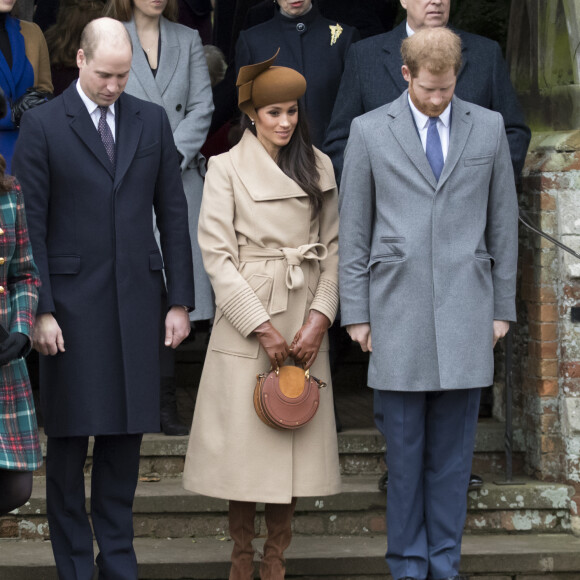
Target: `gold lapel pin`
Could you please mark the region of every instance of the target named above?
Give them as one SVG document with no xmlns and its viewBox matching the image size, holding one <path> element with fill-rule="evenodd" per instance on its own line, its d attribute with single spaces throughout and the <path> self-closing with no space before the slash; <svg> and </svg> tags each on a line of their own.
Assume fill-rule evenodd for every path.
<svg viewBox="0 0 580 580">
<path fill-rule="evenodd" d="M 331 33 L 331 39 L 330 44 L 331 46 L 335 44 L 342 33 L 343 29 L 341 25 L 337 23 L 336 25 L 329 25 L 329 26 Z"/>
</svg>

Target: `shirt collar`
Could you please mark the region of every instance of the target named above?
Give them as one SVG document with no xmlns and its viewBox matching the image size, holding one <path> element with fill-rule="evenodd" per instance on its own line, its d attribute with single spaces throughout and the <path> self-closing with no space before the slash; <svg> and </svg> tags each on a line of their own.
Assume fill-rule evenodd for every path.
<svg viewBox="0 0 580 580">
<path fill-rule="evenodd" d="M 408 93 L 408 100 L 416 125 L 420 130 L 425 128 L 429 122 L 430 117 L 418 110 L 412 101 L 410 96 Z M 439 119 L 445 127 L 449 128 L 451 112 L 451 101 L 444 111 L 439 115 Z"/>
<path fill-rule="evenodd" d="M 76 87 L 79 95 L 86 107 L 91 116 L 99 106 L 95 103 L 86 95 L 81 86 L 80 81 L 77 80 Z M 114 103 L 108 107 L 110 113 L 114 116 L 115 114 L 115 109 Z"/>
<path fill-rule="evenodd" d="M 409 25 L 407 20 L 406 22 L 406 29 L 407 35 L 408 37 L 412 36 L 415 32 Z"/>
</svg>

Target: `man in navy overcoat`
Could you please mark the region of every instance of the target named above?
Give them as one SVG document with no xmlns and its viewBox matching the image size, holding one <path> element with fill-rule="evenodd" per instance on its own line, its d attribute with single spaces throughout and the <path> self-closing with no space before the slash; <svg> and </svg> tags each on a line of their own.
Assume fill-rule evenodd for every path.
<svg viewBox="0 0 580 580">
<path fill-rule="evenodd" d="M 501 115 L 452 96 L 461 62 L 460 38 L 445 27 L 424 29 L 404 41 L 405 63 L 402 70 L 410 87 L 397 100 L 354 119 L 347 146 L 340 190 L 339 281 L 343 325 L 364 351 L 371 351 L 367 383 L 373 389 L 388 449 L 387 528 L 388 542 L 387 561 L 394 580 L 459 580 L 461 542 L 481 389 L 493 383 L 493 348 L 515 319 L 518 208 L 509 150 Z"/>
<path fill-rule="evenodd" d="M 332 159 L 338 180 L 342 172 L 344 151 L 349 134 L 351 122 L 356 117 L 393 101 L 406 90 L 407 84 L 401 74 L 402 61 L 400 50 L 402 41 L 414 32 L 425 27 L 447 26 L 451 0 L 400 0 L 407 13 L 407 19 L 390 32 L 363 40 L 353 45 L 348 53 L 342 78 L 323 149 Z M 454 30 L 462 40 L 462 66 L 457 79 L 456 95 L 464 100 L 501 113 L 504 121 L 515 175 L 519 176 L 523 167 L 531 134 L 527 127 L 498 44 L 484 37 L 458 30 Z"/>
<path fill-rule="evenodd" d="M 22 183 L 33 250 L 42 280 L 33 344 L 40 353 L 41 401 L 48 441 L 47 462 L 47 503 L 51 540 L 60 579 L 90 580 L 94 567 L 92 531 L 85 508 L 83 467 L 86 459 L 89 436 L 95 436 L 91 484 L 91 519 L 99 550 L 99 577 L 111 579 L 137 579 L 137 564 L 133 548 L 132 504 L 138 476 L 140 442 L 144 432 L 159 431 L 159 339 L 164 333 L 166 345 L 176 347 L 189 333 L 188 310 L 194 307 L 192 265 L 186 206 L 176 151 L 169 122 L 162 108 L 122 93 L 130 73 L 132 51 L 130 39 L 123 25 L 111 19 L 98 19 L 86 27 L 77 56 L 79 80 L 51 102 L 25 113 L 15 155 L 14 171 Z M 154 237 L 152 220 L 153 207 L 161 234 L 162 258 Z M 162 270 L 166 268 L 168 312 L 162 312 L 165 290 Z"/>
</svg>

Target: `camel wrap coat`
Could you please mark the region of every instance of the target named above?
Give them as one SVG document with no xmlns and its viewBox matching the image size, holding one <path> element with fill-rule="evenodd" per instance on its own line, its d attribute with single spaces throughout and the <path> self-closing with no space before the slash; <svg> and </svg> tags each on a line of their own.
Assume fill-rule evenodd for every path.
<svg viewBox="0 0 580 580">
<path fill-rule="evenodd" d="M 309 424 L 295 431 L 280 431 L 261 423 L 253 407 L 253 393 L 257 374 L 270 369 L 269 360 L 251 331 L 269 319 L 289 344 L 307 318 L 310 309 L 316 309 L 333 321 L 338 307 L 337 241 L 338 233 L 337 189 L 329 157 L 316 150 L 320 176 L 320 185 L 326 197 L 319 215 L 314 215 L 307 194 L 291 179 L 284 174 L 250 131 L 246 131 L 240 143 L 228 152 L 211 159 L 206 179 L 199 224 L 198 236 L 204 262 L 216 296 L 216 316 L 202 374 L 184 470 L 184 488 L 209 496 L 233 500 L 288 504 L 292 497 L 337 494 L 340 490 L 338 454 L 328 356 L 328 335 L 323 341 L 311 373 L 329 384 L 321 390 L 319 412 Z"/>
</svg>

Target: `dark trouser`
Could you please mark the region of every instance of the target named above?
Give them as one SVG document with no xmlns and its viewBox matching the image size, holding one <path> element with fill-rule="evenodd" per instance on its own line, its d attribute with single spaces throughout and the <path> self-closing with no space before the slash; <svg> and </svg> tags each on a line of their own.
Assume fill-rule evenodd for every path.
<svg viewBox="0 0 580 580">
<path fill-rule="evenodd" d="M 96 559 L 100 580 L 137 580 L 137 562 L 133 547 L 133 520 L 132 507 L 138 476 L 141 434 L 95 436 L 91 477 L 91 516 L 95 537 L 99 547 L 99 554 Z M 83 471 L 88 449 L 88 437 L 74 437 L 56 438 L 48 437 L 46 471 L 47 479 L 47 509 L 52 547 L 60 580 L 91 580 L 94 571 L 93 534 L 85 506 L 85 483 Z"/>
<path fill-rule="evenodd" d="M 410 577 L 420 580 L 449 578 L 459 573 L 461 542 L 467 507 L 467 493 L 472 461 L 481 388 L 431 392 L 375 391 L 375 401 L 384 418 L 381 427 L 388 448 L 387 463 L 389 478 L 387 492 L 387 529 L 388 547 L 386 559 L 394 579 Z"/>
</svg>

